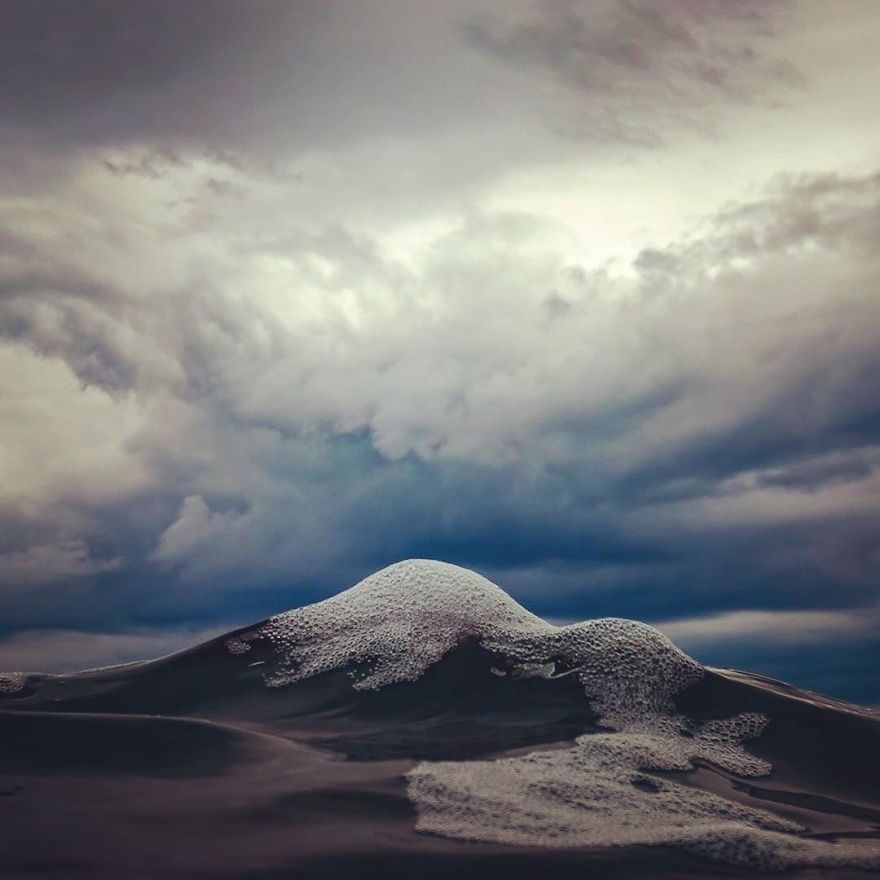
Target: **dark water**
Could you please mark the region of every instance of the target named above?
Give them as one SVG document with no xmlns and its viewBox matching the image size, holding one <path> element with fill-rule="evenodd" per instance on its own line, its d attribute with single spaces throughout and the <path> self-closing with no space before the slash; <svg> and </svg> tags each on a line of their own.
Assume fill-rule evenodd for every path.
<svg viewBox="0 0 880 880">
<path fill-rule="evenodd" d="M 461 760 L 558 745 L 601 727 L 573 676 L 549 680 L 495 676 L 488 671 L 499 659 L 472 642 L 452 651 L 417 681 L 390 685 L 376 692 L 355 692 L 346 672 L 329 673 L 282 688 L 267 688 L 262 677 L 274 661 L 271 647 L 257 638 L 246 655 L 231 655 L 222 638 L 163 660 L 68 676 L 30 676 L 21 692 L 0 697 L 0 878 L 157 878 L 440 877 L 567 878 L 759 877 L 765 874 L 707 861 L 669 847 L 551 849 L 458 841 L 415 832 L 416 811 L 407 797 L 404 774 L 422 759 Z M 671 774 L 676 780 L 796 820 L 821 839 L 868 839 L 880 835 L 880 721 L 870 713 L 744 674 L 714 672 L 678 697 L 678 709 L 692 719 L 723 718 L 742 711 L 762 712 L 771 722 L 749 750 L 774 764 L 771 776 L 743 780 L 709 765 Z M 814 868 L 800 872 L 803 877 L 866 877 L 864 870 Z"/>
</svg>

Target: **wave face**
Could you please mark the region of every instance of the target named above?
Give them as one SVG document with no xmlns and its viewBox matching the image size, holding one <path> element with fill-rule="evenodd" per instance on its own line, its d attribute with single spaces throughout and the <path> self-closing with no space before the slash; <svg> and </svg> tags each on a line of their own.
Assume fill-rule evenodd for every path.
<svg viewBox="0 0 880 880">
<path fill-rule="evenodd" d="M 349 669 L 355 690 L 368 690 L 419 679 L 426 670 L 469 637 L 504 660 L 505 668 L 493 668 L 494 674 L 553 678 L 570 674 L 580 682 L 602 725 L 616 731 L 579 736 L 570 748 L 490 761 L 423 763 L 408 774 L 408 792 L 418 810 L 420 830 L 456 838 L 538 846 L 677 845 L 722 861 L 763 868 L 821 865 L 880 866 L 880 849 L 798 839 L 805 827 L 764 810 L 745 807 L 730 800 L 645 772 L 693 770 L 695 761 L 705 761 L 743 778 L 769 775 L 770 763 L 749 753 L 742 743 L 761 734 L 769 720 L 757 712 L 697 724 L 674 710 L 673 697 L 702 679 L 706 671 L 652 626 L 611 617 L 558 628 L 528 612 L 496 585 L 468 569 L 430 560 L 410 560 L 385 568 L 328 601 L 274 617 L 258 632 L 272 642 L 281 660 L 266 682 L 276 688 L 334 670 Z M 245 642 L 234 642 L 228 649 L 240 652 Z"/>
<path fill-rule="evenodd" d="M 635 724 L 643 715 L 668 709 L 672 696 L 703 677 L 703 668 L 652 627 L 629 620 L 607 618 L 564 627 L 553 626 L 525 609 L 495 584 L 476 573 L 454 565 L 430 560 L 408 560 L 385 568 L 331 599 L 271 618 L 256 634 L 270 639 L 282 661 L 266 680 L 272 686 L 283 686 L 329 671 L 354 668 L 353 685 L 356 690 L 378 689 L 391 684 L 419 679 L 429 667 L 467 639 L 476 639 L 482 647 L 503 657 L 510 666 L 495 673 L 551 678 L 566 675 L 576 676 L 606 722 L 614 726 Z M 231 652 L 241 652 L 247 643 L 238 638 L 227 645 Z"/>
<path fill-rule="evenodd" d="M 180 816 L 214 828 L 220 798 L 239 780 L 239 800 L 259 799 L 270 778 L 273 800 L 224 818 L 238 829 L 224 859 L 234 859 L 248 837 L 261 842 L 271 831 L 277 851 L 315 848 L 312 832 L 325 808 L 330 852 L 335 851 L 341 812 L 348 810 L 353 840 L 391 820 L 364 805 L 389 803 L 397 831 L 368 839 L 399 840 L 407 858 L 433 854 L 443 840 L 451 858 L 472 858 L 473 847 L 518 847 L 547 859 L 586 858 L 588 852 L 653 847 L 650 878 L 671 846 L 685 858 L 711 859 L 743 872 L 787 868 L 880 869 L 880 775 L 876 768 L 880 721 L 870 713 L 745 674 L 706 669 L 651 626 L 612 617 L 559 628 L 530 613 L 488 579 L 460 567 L 430 560 L 408 560 L 382 570 L 326 601 L 288 612 L 167 658 L 63 676 L 16 673 L 0 674 L 0 734 L 17 746 L 0 751 L 0 770 L 19 773 L 26 791 L 34 773 L 112 778 L 135 817 L 144 811 L 142 791 L 127 779 L 184 778 L 198 768 L 211 792 L 197 817 Z M 287 809 L 309 821 L 297 827 L 276 821 Z M 121 810 L 121 834 L 133 821 Z M 29 829 L 21 806 L 13 815 Z M 35 800 L 34 827 L 44 806 Z M 124 862 L 113 876 L 130 876 Z M 328 749 L 349 759 L 328 760 Z M 68 786 L 57 797 L 73 797 Z"/>
</svg>

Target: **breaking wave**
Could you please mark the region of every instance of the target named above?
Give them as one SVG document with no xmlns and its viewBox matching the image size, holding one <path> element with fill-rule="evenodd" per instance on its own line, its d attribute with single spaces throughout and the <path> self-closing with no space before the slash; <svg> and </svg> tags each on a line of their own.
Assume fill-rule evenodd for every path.
<svg viewBox="0 0 880 880">
<path fill-rule="evenodd" d="M 771 765 L 748 751 L 744 742 L 761 735 L 769 719 L 755 712 L 698 723 L 676 712 L 673 697 L 701 680 L 706 670 L 651 626 L 611 617 L 558 628 L 527 611 L 496 585 L 470 570 L 430 560 L 410 560 L 385 568 L 329 600 L 271 618 L 262 627 L 226 643 L 231 654 L 249 650 L 248 639 L 267 638 L 274 646 L 278 662 L 265 681 L 276 688 L 336 670 L 347 670 L 357 691 L 377 690 L 396 683 L 417 681 L 428 669 L 465 640 L 474 639 L 498 660 L 488 672 L 500 676 L 548 678 L 576 677 L 604 730 L 579 736 L 569 747 L 492 760 L 422 762 L 407 775 L 408 793 L 418 812 L 418 830 L 452 838 L 549 847 L 674 845 L 719 861 L 763 869 L 816 865 L 880 866 L 880 852 L 874 843 L 837 843 L 803 837 L 806 828 L 792 821 L 673 780 L 657 772 L 688 771 L 700 760 L 743 778 L 770 774 Z"/>
</svg>

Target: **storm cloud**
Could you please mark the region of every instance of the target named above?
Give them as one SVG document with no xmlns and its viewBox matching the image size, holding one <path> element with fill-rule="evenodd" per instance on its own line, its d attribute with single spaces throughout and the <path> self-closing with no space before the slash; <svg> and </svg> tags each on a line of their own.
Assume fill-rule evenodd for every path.
<svg viewBox="0 0 880 880">
<path fill-rule="evenodd" d="M 790 658 L 812 640 L 831 664 L 836 644 L 854 639 L 876 658 L 865 620 L 877 620 L 880 509 L 880 296 L 880 175 L 868 145 L 877 131 L 858 94 L 880 71 L 860 20 L 877 11 L 857 2 L 841 17 L 816 4 L 582 2 L 534 4 L 159 3 L 137 6 L 88 2 L 11 4 L 0 13 L 4 194 L 0 213 L 0 656 L 55 666 L 97 632 L 110 660 L 166 646 L 328 595 L 396 558 L 431 555 L 481 570 L 539 613 L 566 620 L 606 614 L 661 621 L 696 655 L 798 677 Z M 800 680 L 855 698 L 880 699 L 852 669 L 834 679 L 820 662 Z M 773 652 L 767 644 L 776 624 L 789 634 Z"/>
</svg>

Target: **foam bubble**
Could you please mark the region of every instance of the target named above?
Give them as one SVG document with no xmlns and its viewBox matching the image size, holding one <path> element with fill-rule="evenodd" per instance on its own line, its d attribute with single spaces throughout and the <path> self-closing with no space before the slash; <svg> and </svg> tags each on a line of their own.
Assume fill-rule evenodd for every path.
<svg viewBox="0 0 880 880">
<path fill-rule="evenodd" d="M 231 654 L 236 655 L 240 655 L 248 652 L 251 648 L 248 642 L 238 637 L 230 637 L 225 640 L 225 646 L 227 651 Z"/>
<path fill-rule="evenodd" d="M 572 748 L 489 761 L 422 763 L 407 775 L 408 793 L 418 809 L 417 830 L 459 839 L 547 847 L 674 845 L 716 860 L 763 870 L 803 866 L 848 866 L 869 868 L 880 866 L 880 850 L 875 843 L 835 843 L 801 837 L 804 827 L 769 812 L 739 804 L 703 790 L 679 784 L 648 770 L 688 770 L 694 757 L 717 761 L 717 729 L 705 738 L 684 739 L 660 735 L 612 733 L 581 736 Z M 722 739 L 735 735 L 735 725 L 728 728 Z"/>
<path fill-rule="evenodd" d="M 557 628 L 528 611 L 488 579 L 464 568 L 430 560 L 409 560 L 385 568 L 331 599 L 270 618 L 260 632 L 274 644 L 280 662 L 266 681 L 276 687 L 334 670 L 355 668 L 352 685 L 359 690 L 375 689 L 398 682 L 417 680 L 426 669 L 467 638 L 476 638 L 484 647 L 505 657 L 513 668 L 527 669 L 531 665 L 553 672 L 557 666 L 576 675 L 609 723 L 625 723 L 628 717 L 669 708 L 671 696 L 703 676 L 703 668 L 652 627 L 632 621 L 608 618 Z"/>
<path fill-rule="evenodd" d="M 418 829 L 446 836 L 518 844 L 568 846 L 646 845 L 679 841 L 696 826 L 714 825 L 722 819 L 780 832 L 799 832 L 799 826 L 766 812 L 751 809 L 698 789 L 684 787 L 646 770 L 688 770 L 694 757 L 705 756 L 702 741 L 644 733 L 615 733 L 582 735 L 572 748 L 489 761 L 423 763 L 408 774 L 408 792 L 418 808 Z"/>
<path fill-rule="evenodd" d="M 19 672 L 8 672 L 6 673 L 0 673 L 0 696 L 9 695 L 13 695 L 23 690 L 25 686 L 28 674 Z"/>
<path fill-rule="evenodd" d="M 261 632 L 271 640 L 279 656 L 279 665 L 266 681 L 276 687 L 339 668 L 361 667 L 354 677 L 354 687 L 359 690 L 375 689 L 397 682 L 417 680 L 427 668 L 468 637 L 503 641 L 542 633 L 549 625 L 528 612 L 490 581 L 473 572 L 449 564 L 420 560 L 412 560 L 387 567 L 331 599 L 270 618 Z"/>
<path fill-rule="evenodd" d="M 430 560 L 408 560 L 385 568 L 331 599 L 271 618 L 259 632 L 274 644 L 279 662 L 266 678 L 268 685 L 281 686 L 333 670 L 347 669 L 357 690 L 377 689 L 398 682 L 417 680 L 427 668 L 469 637 L 503 659 L 506 669 L 488 668 L 493 674 L 553 678 L 562 675 L 576 676 L 605 726 L 620 730 L 677 736 L 690 727 L 686 719 L 674 712 L 673 696 L 705 675 L 702 667 L 653 627 L 627 619 L 605 618 L 563 627 L 554 626 L 526 610 L 491 581 L 465 568 Z M 717 763 L 742 774 L 767 772 L 769 765 L 733 746 L 736 740 L 760 732 L 766 719 L 755 715 L 724 722 L 711 722 L 701 728 L 700 741 L 708 751 L 713 742 Z"/>
<path fill-rule="evenodd" d="M 761 734 L 768 720 L 755 712 L 696 724 L 676 712 L 672 697 L 704 676 L 703 668 L 650 625 L 610 617 L 559 628 L 528 612 L 497 586 L 475 573 L 453 565 L 427 560 L 409 560 L 382 570 L 329 600 L 273 617 L 257 633 L 273 643 L 279 661 L 265 679 L 270 686 L 281 686 L 334 670 L 347 670 L 357 691 L 415 680 L 465 639 L 474 639 L 501 659 L 486 674 L 548 678 L 576 676 L 608 732 L 580 736 L 571 748 L 490 761 L 424 762 L 408 774 L 408 792 L 418 811 L 417 829 L 456 838 L 544 846 L 678 845 L 717 860 L 769 868 L 796 865 L 874 865 L 871 848 L 804 839 L 801 827 L 785 819 L 652 774 L 651 770 L 688 771 L 697 757 L 742 777 L 770 773 L 770 764 L 748 753 L 742 742 Z M 234 639 L 227 649 L 238 654 L 242 649 Z"/>
</svg>

